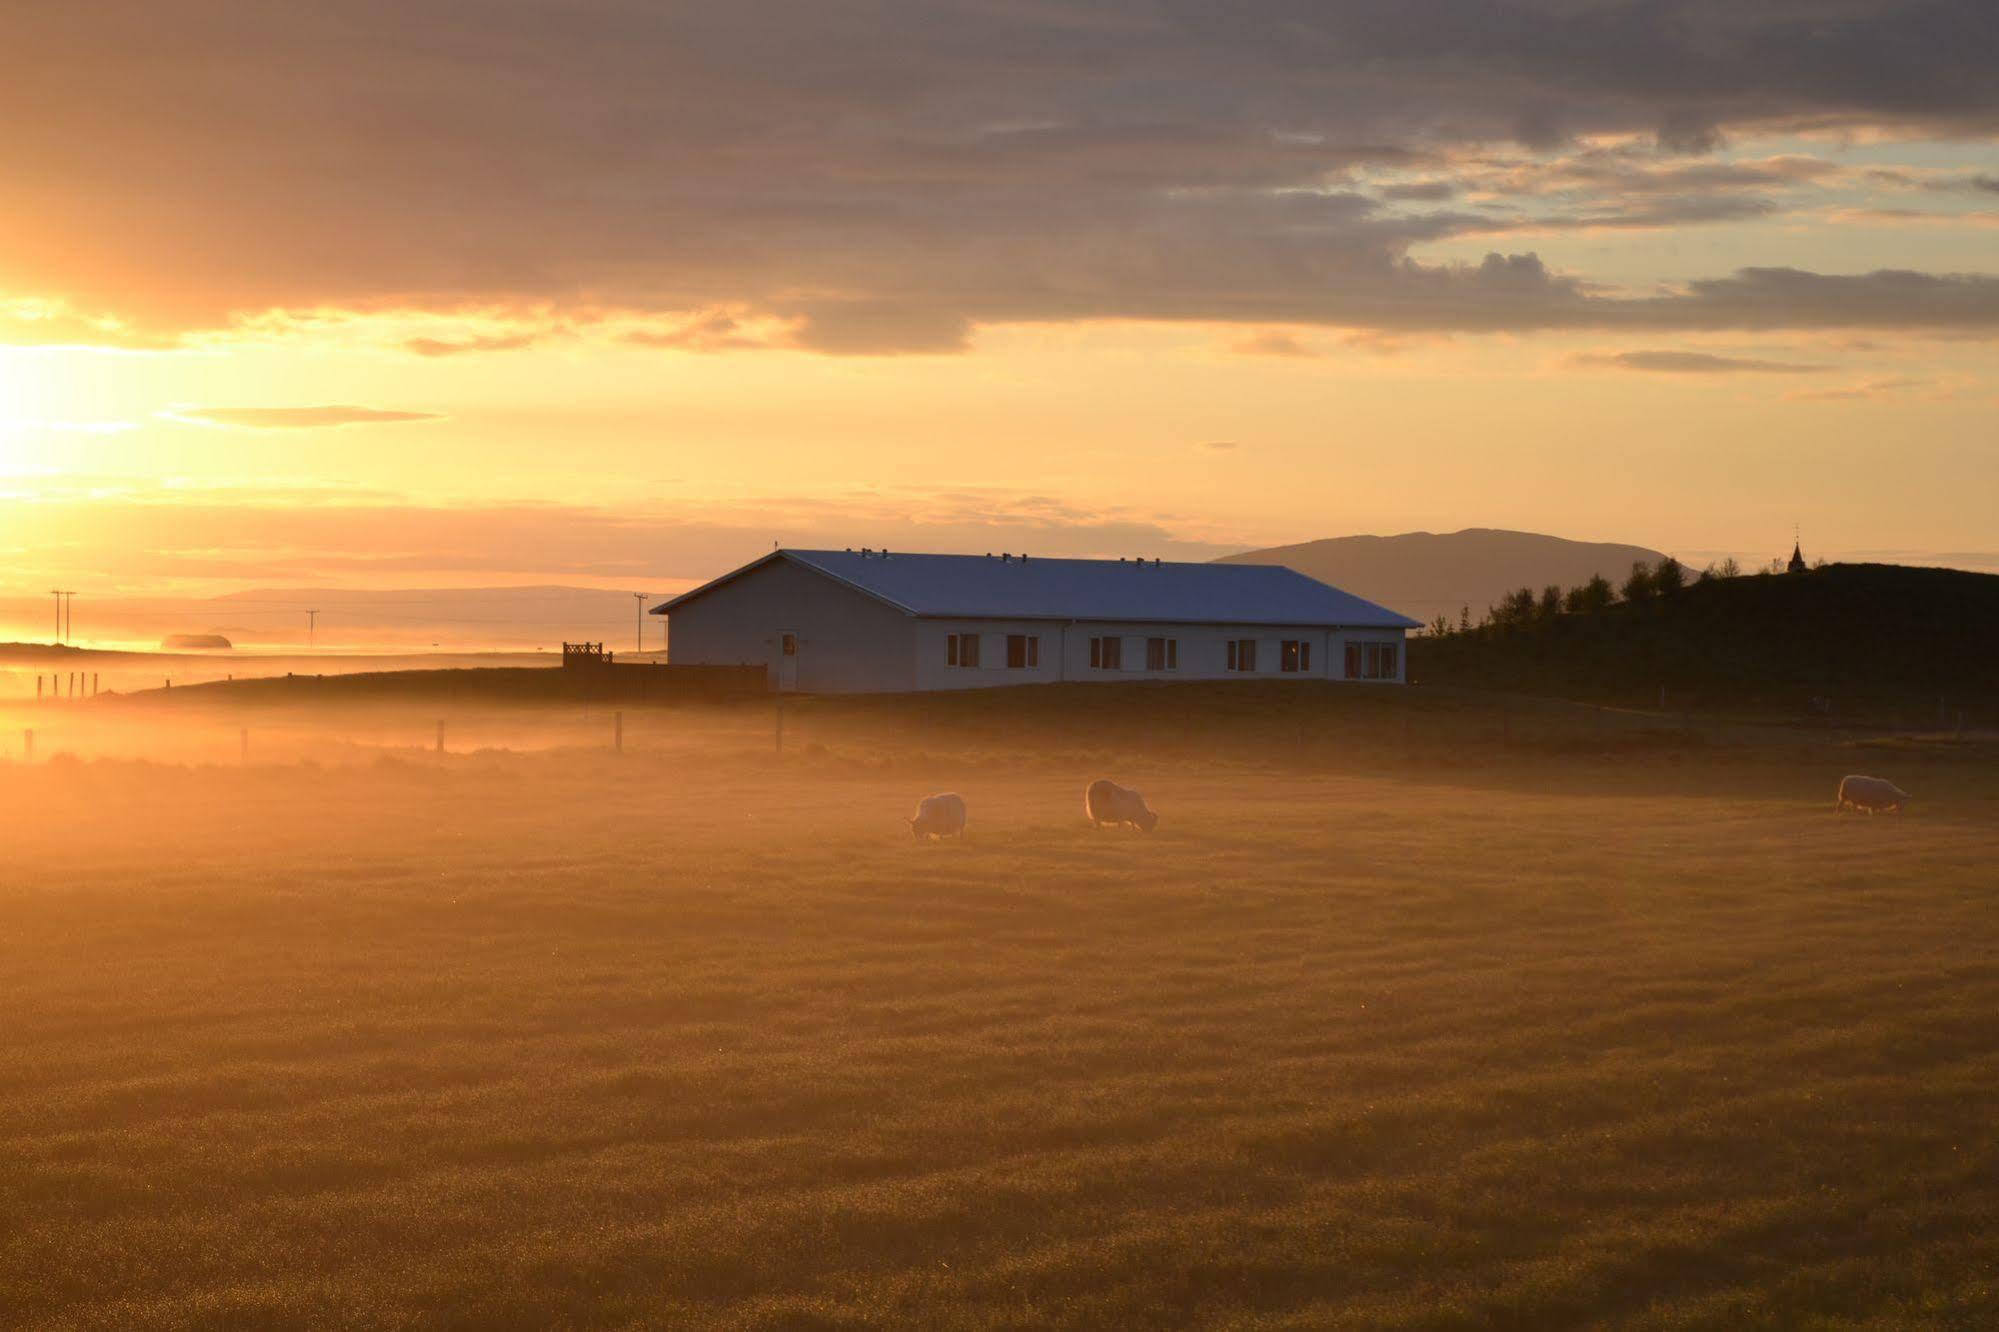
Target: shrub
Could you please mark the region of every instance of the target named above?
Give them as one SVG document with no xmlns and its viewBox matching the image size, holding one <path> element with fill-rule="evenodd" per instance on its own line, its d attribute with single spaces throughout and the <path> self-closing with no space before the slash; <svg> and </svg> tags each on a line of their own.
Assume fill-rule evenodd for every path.
<svg viewBox="0 0 1999 1332">
<path fill-rule="evenodd" d="M 1631 571 L 1621 590 L 1622 599 L 1627 603 L 1636 605 L 1649 603 L 1653 598 L 1655 587 L 1651 570 L 1644 561 L 1635 561 L 1632 566 Z"/>
</svg>

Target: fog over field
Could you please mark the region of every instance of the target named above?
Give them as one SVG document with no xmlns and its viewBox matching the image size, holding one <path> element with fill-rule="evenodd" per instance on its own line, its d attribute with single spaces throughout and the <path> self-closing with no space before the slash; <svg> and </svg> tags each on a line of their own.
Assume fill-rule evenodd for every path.
<svg viewBox="0 0 1999 1332">
<path fill-rule="evenodd" d="M 641 706 L 353 698 L 305 703 L 214 689 L 4 712 L 8 757 L 33 725 L 37 761 L 0 763 L 10 841 L 1 863 L 0 1324 L 37 1327 L 482 1326 L 1974 1327 L 1999 1317 L 1998 918 L 1999 772 L 1990 740 L 1692 721 L 1442 691 L 1178 686 L 789 703 L 781 755 L 772 701 Z M 1138 787 L 1162 817 L 1152 835 L 1091 829 L 1081 791 L 1097 775 Z M 1832 791 L 1845 771 L 1881 771 L 1918 797 L 1907 816 L 1836 815 Z M 923 794 L 950 790 L 971 810 L 963 840 L 917 843 L 904 823 Z"/>
</svg>

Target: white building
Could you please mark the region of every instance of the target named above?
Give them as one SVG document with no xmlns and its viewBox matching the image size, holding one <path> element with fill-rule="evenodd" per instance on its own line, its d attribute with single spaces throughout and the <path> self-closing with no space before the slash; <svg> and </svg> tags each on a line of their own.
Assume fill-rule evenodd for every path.
<svg viewBox="0 0 1999 1332">
<path fill-rule="evenodd" d="M 669 659 L 678 664 L 764 663 L 774 689 L 823 693 L 897 692 L 1067 681 L 1273 678 L 1403 682 L 1405 632 L 1417 622 L 1280 566 L 950 555 L 776 549 L 754 562 L 651 610 L 669 617 Z"/>
</svg>

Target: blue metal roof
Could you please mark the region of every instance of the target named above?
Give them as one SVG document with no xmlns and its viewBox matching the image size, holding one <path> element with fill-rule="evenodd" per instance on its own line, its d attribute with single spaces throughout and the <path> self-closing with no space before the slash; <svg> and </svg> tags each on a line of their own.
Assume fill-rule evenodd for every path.
<svg viewBox="0 0 1999 1332">
<path fill-rule="evenodd" d="M 1281 566 L 1039 558 L 846 551 L 780 550 L 653 609 L 661 615 L 773 560 L 786 558 L 915 616 L 941 618 L 1025 619 L 1399 628 L 1419 628 L 1418 622 Z"/>
</svg>

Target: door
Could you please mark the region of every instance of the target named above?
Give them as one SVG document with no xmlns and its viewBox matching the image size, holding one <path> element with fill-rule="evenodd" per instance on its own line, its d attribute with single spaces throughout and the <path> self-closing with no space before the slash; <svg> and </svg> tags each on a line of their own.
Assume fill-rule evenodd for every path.
<svg viewBox="0 0 1999 1332">
<path fill-rule="evenodd" d="M 785 631 L 777 635 L 778 651 L 776 673 L 776 688 L 781 692 L 795 691 L 798 687 L 797 678 L 799 639 L 795 632 Z"/>
</svg>

